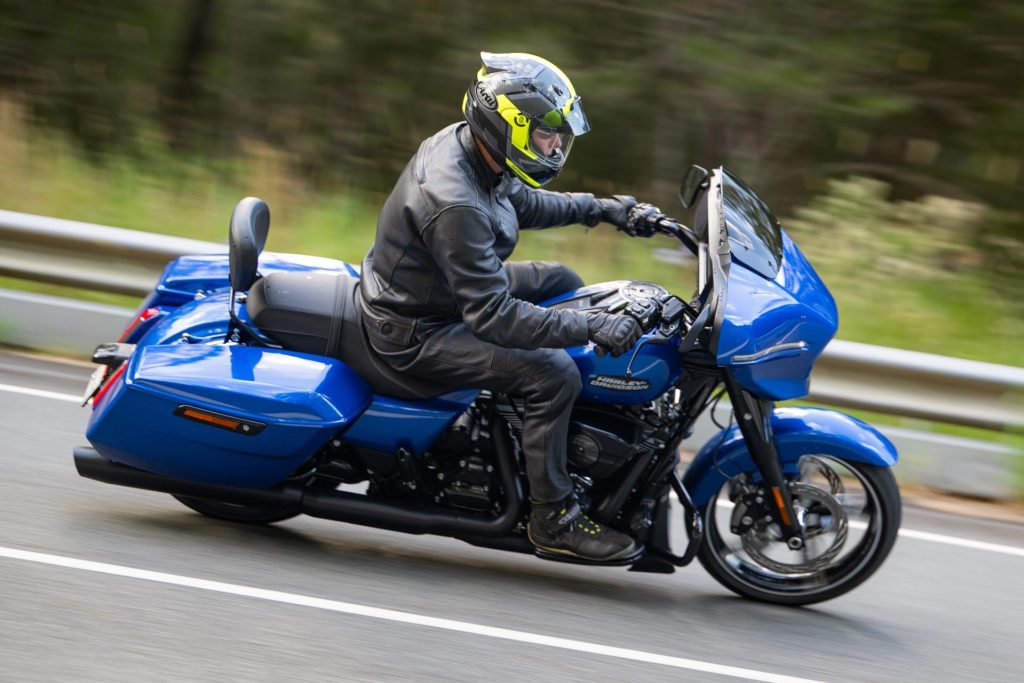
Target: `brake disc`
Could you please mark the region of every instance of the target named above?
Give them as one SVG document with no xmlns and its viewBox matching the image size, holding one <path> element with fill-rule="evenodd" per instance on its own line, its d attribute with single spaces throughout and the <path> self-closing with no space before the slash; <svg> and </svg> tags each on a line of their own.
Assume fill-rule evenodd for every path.
<svg viewBox="0 0 1024 683">
<path fill-rule="evenodd" d="M 842 550 L 848 535 L 848 518 L 842 505 L 831 493 L 818 487 L 794 481 L 787 489 L 793 499 L 793 507 L 804 536 L 804 547 L 800 550 L 790 550 L 786 544 L 778 525 L 758 523 L 741 535 L 742 547 L 753 561 L 770 570 L 782 574 L 805 574 L 825 570 Z M 784 562 L 770 557 L 765 551 L 773 548 L 788 559 L 802 557 L 800 561 Z M 822 550 L 812 555 L 812 548 L 817 551 L 815 540 L 822 539 L 832 534 L 831 542 Z"/>
<path fill-rule="evenodd" d="M 839 474 L 823 459 L 817 456 L 811 455 L 800 457 L 799 465 L 800 473 L 800 479 L 806 481 L 810 479 L 812 475 L 819 475 L 828 482 L 830 492 L 833 497 L 841 498 L 845 492 L 845 487 Z"/>
</svg>

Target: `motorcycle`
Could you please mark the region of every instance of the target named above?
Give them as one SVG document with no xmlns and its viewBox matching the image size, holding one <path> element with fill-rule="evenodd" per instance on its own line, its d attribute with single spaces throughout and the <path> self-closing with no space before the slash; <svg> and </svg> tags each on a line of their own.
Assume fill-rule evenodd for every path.
<svg viewBox="0 0 1024 683">
<path fill-rule="evenodd" d="M 360 320 L 357 268 L 331 259 L 262 253 L 270 226 L 267 204 L 251 196 L 238 203 L 231 218 L 228 255 L 187 255 L 172 261 L 117 343 L 99 345 L 92 359 L 99 365 L 84 395 L 93 408 L 86 436 L 92 446 L 73 449 L 77 471 L 88 479 L 171 494 L 186 506 L 212 518 L 252 524 L 275 523 L 301 514 L 415 534 L 438 534 L 485 547 L 535 554 L 546 560 L 570 560 L 536 551 L 525 536 L 528 502 L 520 447 L 525 405 L 518 397 L 433 383 L 399 374 L 372 353 Z M 891 468 L 898 458 L 894 446 L 872 426 L 845 414 L 814 407 L 776 407 L 775 402 L 806 396 L 813 363 L 836 332 L 838 311 L 828 290 L 761 197 L 736 175 L 722 167 L 709 171 L 693 165 L 683 178 L 679 200 L 694 212 L 693 228 L 664 218 L 657 231 L 676 240 L 697 259 L 696 289 L 686 301 L 653 282 L 617 281 L 585 286 L 541 305 L 633 315 L 644 332 L 633 348 L 616 358 L 593 344 L 567 350 L 579 368 L 582 386 L 566 448 L 577 496 L 592 518 L 637 538 L 644 552 L 627 560 L 631 571 L 670 573 L 696 559 L 725 587 L 746 598 L 784 605 L 810 604 L 843 595 L 876 572 L 894 545 L 901 518 L 900 496 Z M 680 475 L 680 445 L 705 411 L 714 409 L 727 396 L 734 418 L 703 446 Z M 676 554 L 669 535 L 673 501 L 681 508 L 685 547 Z"/>
</svg>

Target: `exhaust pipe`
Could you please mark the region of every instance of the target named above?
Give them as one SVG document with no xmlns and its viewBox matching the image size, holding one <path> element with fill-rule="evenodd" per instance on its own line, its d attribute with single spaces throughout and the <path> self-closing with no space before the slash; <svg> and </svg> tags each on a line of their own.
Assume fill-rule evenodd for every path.
<svg viewBox="0 0 1024 683">
<path fill-rule="evenodd" d="M 380 501 L 364 495 L 340 491 L 313 491 L 297 483 L 289 483 L 268 489 L 251 489 L 200 483 L 165 476 L 109 461 L 92 448 L 80 447 L 73 450 L 76 467 L 81 476 L 106 483 L 172 494 L 277 510 L 298 510 L 310 516 L 414 534 L 429 534 L 454 537 L 498 538 L 509 535 L 521 518 L 523 507 L 523 491 L 515 469 L 508 436 L 501 425 L 495 435 L 496 458 L 504 496 L 499 516 L 491 517 L 479 514 L 454 512 L 406 503 Z"/>
<path fill-rule="evenodd" d="M 81 476 L 106 483 L 172 494 L 214 500 L 222 502 L 277 510 L 294 509 L 302 505 L 302 488 L 296 485 L 280 486 L 269 489 L 252 489 L 200 483 L 157 474 L 114 462 L 102 456 L 91 447 L 76 447 L 73 451 L 76 468 Z"/>
</svg>

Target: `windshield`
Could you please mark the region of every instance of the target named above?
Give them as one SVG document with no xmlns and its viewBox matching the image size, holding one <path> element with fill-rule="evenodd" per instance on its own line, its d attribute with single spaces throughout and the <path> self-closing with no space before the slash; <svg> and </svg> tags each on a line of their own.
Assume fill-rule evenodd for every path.
<svg viewBox="0 0 1024 683">
<path fill-rule="evenodd" d="M 782 258 L 782 242 L 781 229 L 775 216 L 761 197 L 737 176 L 724 168 L 722 183 L 723 211 L 733 258 L 768 279 L 774 279 L 779 271 Z"/>
</svg>

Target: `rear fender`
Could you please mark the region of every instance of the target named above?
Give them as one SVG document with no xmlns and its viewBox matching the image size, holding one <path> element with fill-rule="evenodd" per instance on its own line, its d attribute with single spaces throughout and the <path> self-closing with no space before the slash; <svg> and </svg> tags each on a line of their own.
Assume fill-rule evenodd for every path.
<svg viewBox="0 0 1024 683">
<path fill-rule="evenodd" d="M 881 466 L 894 466 L 898 457 L 896 448 L 883 434 L 867 423 L 839 412 L 817 408 L 789 407 L 773 410 L 772 427 L 780 460 L 785 474 L 795 474 L 797 462 L 802 455 L 815 453 L 832 455 L 845 460 Z M 705 444 L 684 473 L 684 483 L 698 508 L 703 507 L 729 478 L 741 473 L 757 471 L 737 425 L 720 432 Z"/>
<path fill-rule="evenodd" d="M 223 339 L 227 332 L 229 324 L 228 307 L 230 296 L 230 290 L 219 290 L 208 295 L 181 305 L 164 316 L 154 325 L 148 328 L 146 332 L 137 342 L 141 345 L 161 345 L 181 342 L 185 334 L 197 339 L 218 338 Z"/>
</svg>

